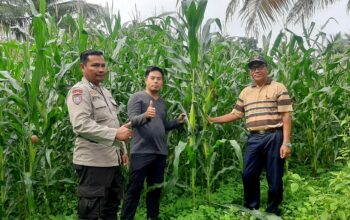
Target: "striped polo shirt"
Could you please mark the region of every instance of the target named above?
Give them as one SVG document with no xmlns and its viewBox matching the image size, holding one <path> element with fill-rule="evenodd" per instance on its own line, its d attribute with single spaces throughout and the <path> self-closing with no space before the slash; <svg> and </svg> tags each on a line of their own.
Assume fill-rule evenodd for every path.
<svg viewBox="0 0 350 220">
<path fill-rule="evenodd" d="M 250 131 L 264 130 L 281 127 L 283 126 L 281 112 L 289 112 L 293 111 L 292 103 L 287 90 L 283 84 L 273 81 L 269 77 L 267 82 L 263 87 L 258 87 L 254 81 L 250 86 L 249 86 L 242 90 L 237 101 L 232 113 L 237 115 L 241 118 L 245 116 L 247 129 Z"/>
</svg>

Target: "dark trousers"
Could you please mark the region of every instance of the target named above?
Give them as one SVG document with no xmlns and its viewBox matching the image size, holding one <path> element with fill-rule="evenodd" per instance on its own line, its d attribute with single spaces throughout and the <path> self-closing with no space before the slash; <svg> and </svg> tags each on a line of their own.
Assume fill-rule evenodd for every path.
<svg viewBox="0 0 350 220">
<path fill-rule="evenodd" d="M 130 160 L 129 182 L 125 196 L 121 216 L 121 220 L 130 220 L 134 219 L 136 211 L 144 184 L 146 178 L 148 188 L 154 186 L 155 188 L 148 191 L 146 196 L 147 214 L 147 219 L 158 219 L 159 211 L 161 188 L 156 186 L 155 184 L 161 184 L 163 181 L 164 171 L 166 163 L 166 155 L 144 154 L 132 154 Z"/>
<path fill-rule="evenodd" d="M 121 171 L 119 166 L 113 167 L 95 167 L 78 165 L 74 165 L 75 168 L 79 176 L 79 180 L 78 193 L 79 198 L 78 209 L 78 215 L 79 219 L 92 219 L 115 220 L 117 219 L 117 213 L 120 203 L 123 191 L 123 179 Z"/>
<path fill-rule="evenodd" d="M 283 130 L 278 130 L 274 132 L 265 134 L 250 134 L 248 137 L 248 142 L 244 157 L 244 168 L 242 176 L 243 177 L 244 191 L 245 207 L 252 209 L 258 209 L 260 206 L 260 175 L 264 167 L 266 168 L 268 187 L 268 202 L 266 211 L 271 212 L 275 212 L 282 201 L 283 195 L 283 184 L 282 180 L 284 169 L 284 159 L 280 159 L 280 150 L 283 140 Z"/>
</svg>

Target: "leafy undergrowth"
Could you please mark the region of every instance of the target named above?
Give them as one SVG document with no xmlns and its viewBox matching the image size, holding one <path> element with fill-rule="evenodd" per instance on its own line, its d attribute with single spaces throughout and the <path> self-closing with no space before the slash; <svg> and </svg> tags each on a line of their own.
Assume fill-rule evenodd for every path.
<svg viewBox="0 0 350 220">
<path fill-rule="evenodd" d="M 209 204 L 206 199 L 204 193 L 194 199 L 196 204 L 193 209 L 193 201 L 192 194 L 184 189 L 178 188 L 166 193 L 162 199 L 161 208 L 160 219 L 167 220 L 206 220 L 210 219 L 231 220 L 246 220 L 261 219 L 272 220 L 276 219 L 311 220 L 315 219 L 326 220 L 336 219 L 343 220 L 350 219 L 350 161 L 347 165 L 333 168 L 333 171 L 328 171 L 320 174 L 316 177 L 308 176 L 308 168 L 298 168 L 301 172 L 290 170 L 284 178 L 285 190 L 284 197 L 284 201 L 281 207 L 283 212 L 281 218 L 264 212 L 263 211 L 266 205 L 267 197 L 267 184 L 263 175 L 262 176 L 261 186 L 262 190 L 261 195 L 261 206 L 260 210 L 249 211 L 243 207 L 242 193 L 243 188 L 239 175 L 233 177 L 225 183 L 219 186 L 211 196 L 211 203 Z M 135 219 L 136 220 L 146 220 L 145 199 L 143 194 Z M 50 218 L 55 220 L 66 219 L 76 219 L 76 216 L 57 216 Z"/>
<path fill-rule="evenodd" d="M 283 218 L 288 219 L 302 220 L 303 219 L 319 219 L 323 220 L 330 219 L 338 219 L 345 220 L 350 219 L 350 162 L 338 171 L 325 172 L 316 178 L 312 178 L 305 175 L 301 176 L 295 173 L 290 173 L 285 177 L 286 187 L 285 199 L 284 202 L 283 207 L 285 211 Z M 338 170 L 338 167 L 333 168 Z"/>
<path fill-rule="evenodd" d="M 310 220 L 315 219 L 326 220 L 339 219 L 343 220 L 350 219 L 350 163 L 340 168 L 335 166 L 332 171 L 327 170 L 315 177 L 310 176 L 308 167 L 303 169 L 298 167 L 300 174 L 293 170 L 289 171 L 284 178 L 285 187 L 284 200 L 282 206 L 282 214 L 281 218 L 274 215 L 270 215 L 262 210 L 266 207 L 267 197 L 267 185 L 264 175 L 262 175 L 261 188 L 261 206 L 260 210 L 252 211 L 242 207 L 243 202 L 242 197 L 243 187 L 240 178 L 236 176 L 232 178 L 233 180 L 222 185 L 211 196 L 211 204 L 206 203 L 205 196 L 196 198 L 196 208 L 192 208 L 192 194 L 180 191 L 167 194 L 162 200 L 160 217 L 163 219 L 193 219 L 197 220 L 218 219 L 242 220 L 245 219 L 271 219 Z M 137 220 L 145 219 L 145 213 L 144 203 L 141 203 L 142 208 L 138 210 Z"/>
</svg>

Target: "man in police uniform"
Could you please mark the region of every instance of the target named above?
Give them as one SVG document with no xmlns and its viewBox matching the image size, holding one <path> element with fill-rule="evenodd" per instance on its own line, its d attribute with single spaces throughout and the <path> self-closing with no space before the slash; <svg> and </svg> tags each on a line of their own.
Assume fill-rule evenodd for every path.
<svg viewBox="0 0 350 220">
<path fill-rule="evenodd" d="M 71 123 L 74 131 L 77 136 L 73 156 L 73 163 L 79 177 L 78 197 L 79 195 L 78 213 L 79 219 L 102 219 L 104 220 L 117 218 L 117 210 L 120 203 L 122 192 L 122 176 L 120 168 L 121 163 L 128 164 L 128 159 L 127 152 L 123 141 L 127 140 L 131 137 L 132 133 L 127 125 L 120 126 L 117 113 L 117 105 L 111 94 L 101 83 L 105 79 L 106 73 L 106 66 L 102 52 L 90 50 L 88 50 L 80 54 L 80 66 L 83 73 L 83 77 L 81 81 L 72 87 L 67 96 L 67 104 Z"/>
<path fill-rule="evenodd" d="M 242 176 L 243 178 L 245 206 L 250 209 L 259 209 L 260 205 L 260 181 L 259 177 L 264 166 L 266 169 L 268 185 L 269 185 L 267 211 L 279 215 L 281 212 L 279 206 L 282 201 L 283 193 L 283 185 L 282 181 L 283 173 L 284 159 L 290 156 L 291 152 L 290 147 L 291 121 L 290 112 L 293 111 L 290 97 L 286 88 L 283 84 L 273 81 L 268 76 L 268 70 L 267 63 L 263 57 L 259 56 L 251 59 L 248 64 L 250 70 L 250 74 L 254 81 L 251 85 L 242 90 L 232 112 L 222 116 L 212 118 L 208 117 L 209 121 L 215 123 L 223 123 L 230 122 L 245 117 L 246 119 L 246 125 L 249 132 L 248 141 L 244 157 L 244 168 Z"/>
</svg>

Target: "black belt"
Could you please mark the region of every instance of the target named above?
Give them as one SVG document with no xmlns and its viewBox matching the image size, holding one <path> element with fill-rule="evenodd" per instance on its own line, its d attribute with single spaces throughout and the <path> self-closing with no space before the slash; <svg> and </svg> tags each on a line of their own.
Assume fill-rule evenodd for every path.
<svg viewBox="0 0 350 220">
<path fill-rule="evenodd" d="M 250 134 L 263 134 L 274 133 L 274 132 L 282 130 L 282 127 L 276 127 L 278 128 L 273 128 L 265 130 L 258 130 L 250 131 Z"/>
</svg>

